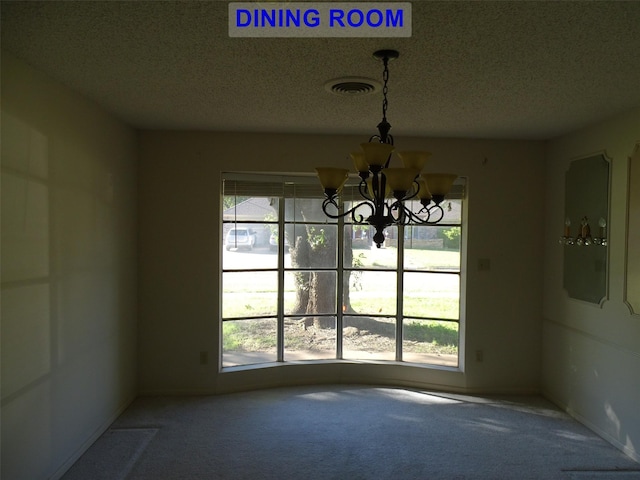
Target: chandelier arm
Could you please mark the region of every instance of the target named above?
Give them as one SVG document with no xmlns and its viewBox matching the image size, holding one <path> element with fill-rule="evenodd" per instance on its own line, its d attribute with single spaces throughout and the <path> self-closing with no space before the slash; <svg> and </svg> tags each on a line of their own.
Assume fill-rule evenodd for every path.
<svg viewBox="0 0 640 480">
<path fill-rule="evenodd" d="M 332 213 L 329 209 L 329 205 L 339 212 L 340 208 L 336 200 L 337 197 L 332 197 L 323 199 L 322 207 L 323 211 L 327 217 L 334 219 L 344 218 L 350 214 L 355 223 L 366 223 L 365 217 L 361 214 L 357 214 L 356 211 L 366 205 L 371 211 L 372 216 L 375 210 L 373 204 L 369 201 L 364 201 L 357 204 L 348 210 L 340 213 Z"/>
<path fill-rule="evenodd" d="M 418 181 L 418 177 L 415 178 L 413 182 L 414 187 L 413 188 L 412 192 L 410 195 L 406 195 L 403 201 L 415 199 L 418 195 L 420 192 L 420 184 Z"/>
<path fill-rule="evenodd" d="M 361 202 L 350 209 L 348 213 L 351 212 L 351 217 L 354 223 L 363 224 L 367 224 L 367 218 L 375 214 L 375 207 L 371 202 L 367 201 L 365 202 Z M 361 214 L 356 214 L 356 211 L 365 205 L 370 209 L 371 215 L 365 218 L 365 216 Z"/>
<path fill-rule="evenodd" d="M 393 221 L 394 225 L 406 225 L 410 223 L 410 218 L 411 212 L 407 208 L 402 201 L 396 200 L 388 206 L 387 204 L 388 215 Z M 396 212 L 396 214 L 393 213 Z"/>
<path fill-rule="evenodd" d="M 434 225 L 439 223 L 443 219 L 444 215 L 444 210 L 441 205 L 433 205 L 429 207 L 425 207 L 421 208 L 418 212 L 414 212 L 409 209 L 403 205 L 405 212 L 409 219 L 410 223 L 418 224 L 423 225 Z M 420 214 L 424 215 L 426 212 L 426 218 L 421 218 Z"/>
<path fill-rule="evenodd" d="M 337 196 L 333 196 L 331 197 L 326 197 L 323 201 L 322 205 L 322 209 L 326 216 L 333 219 L 338 219 L 343 217 L 348 214 L 348 212 L 342 213 L 333 213 L 327 208 L 330 206 L 334 208 L 338 212 L 340 212 L 340 207 L 336 201 Z"/>
</svg>

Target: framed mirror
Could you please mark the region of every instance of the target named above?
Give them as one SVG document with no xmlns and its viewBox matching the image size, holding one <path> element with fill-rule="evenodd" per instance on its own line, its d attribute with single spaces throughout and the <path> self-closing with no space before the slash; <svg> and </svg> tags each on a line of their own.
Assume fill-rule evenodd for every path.
<svg viewBox="0 0 640 480">
<path fill-rule="evenodd" d="M 627 230 L 626 249 L 626 270 L 625 293 L 625 300 L 632 313 L 640 314 L 640 257 L 637 251 L 633 251 L 634 246 L 636 249 L 640 244 L 640 142 L 636 144 L 634 151 L 629 159 L 628 186 Z"/>
<path fill-rule="evenodd" d="M 568 293 L 569 297 L 591 303 L 600 304 L 607 298 L 608 227 L 609 213 L 609 175 L 610 163 L 603 153 L 585 158 L 574 160 L 565 174 L 565 222 L 562 240 L 564 247 L 563 285 Z"/>
</svg>

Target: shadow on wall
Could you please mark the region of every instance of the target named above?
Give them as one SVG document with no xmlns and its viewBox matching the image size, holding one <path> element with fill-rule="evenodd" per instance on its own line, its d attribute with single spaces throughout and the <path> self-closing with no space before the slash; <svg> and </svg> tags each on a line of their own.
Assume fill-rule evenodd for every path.
<svg viewBox="0 0 640 480">
<path fill-rule="evenodd" d="M 131 293 L 124 290 L 120 260 L 129 256 L 129 236 L 122 226 L 122 217 L 114 200 L 113 178 L 109 168 L 109 152 L 103 155 L 84 150 L 79 141 L 54 140 L 24 121 L 2 110 L 2 181 L 1 318 L 2 444 L 3 449 L 2 478 L 47 478 L 95 432 L 103 421 L 96 412 L 107 410 L 114 401 L 117 361 L 112 359 L 120 341 L 130 319 L 125 310 L 130 303 Z"/>
</svg>

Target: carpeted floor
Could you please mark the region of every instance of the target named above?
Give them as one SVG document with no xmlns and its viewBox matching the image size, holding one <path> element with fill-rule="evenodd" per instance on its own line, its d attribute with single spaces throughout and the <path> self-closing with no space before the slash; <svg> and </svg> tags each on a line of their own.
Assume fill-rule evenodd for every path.
<svg viewBox="0 0 640 480">
<path fill-rule="evenodd" d="M 64 480 L 89 479 L 131 480 L 192 479 L 297 479 L 303 480 L 412 479 L 448 480 L 485 479 L 585 480 L 590 479 L 640 479 L 640 465 L 540 397 L 485 398 L 421 392 L 404 389 L 342 385 L 286 388 L 216 396 L 188 397 L 144 397 L 137 399 L 65 476 Z"/>
</svg>

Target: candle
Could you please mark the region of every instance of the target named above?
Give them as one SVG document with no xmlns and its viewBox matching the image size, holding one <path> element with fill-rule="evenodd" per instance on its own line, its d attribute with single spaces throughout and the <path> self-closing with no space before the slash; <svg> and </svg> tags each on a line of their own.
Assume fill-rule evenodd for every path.
<svg viewBox="0 0 640 480">
<path fill-rule="evenodd" d="M 588 222 L 588 218 L 586 216 L 582 218 L 581 227 L 582 225 L 581 232 L 581 236 L 584 238 L 590 237 L 590 227 Z"/>
<path fill-rule="evenodd" d="M 600 232 L 600 236 L 602 239 L 606 238 L 606 221 L 605 219 L 601 217 L 599 220 Z"/>
</svg>

